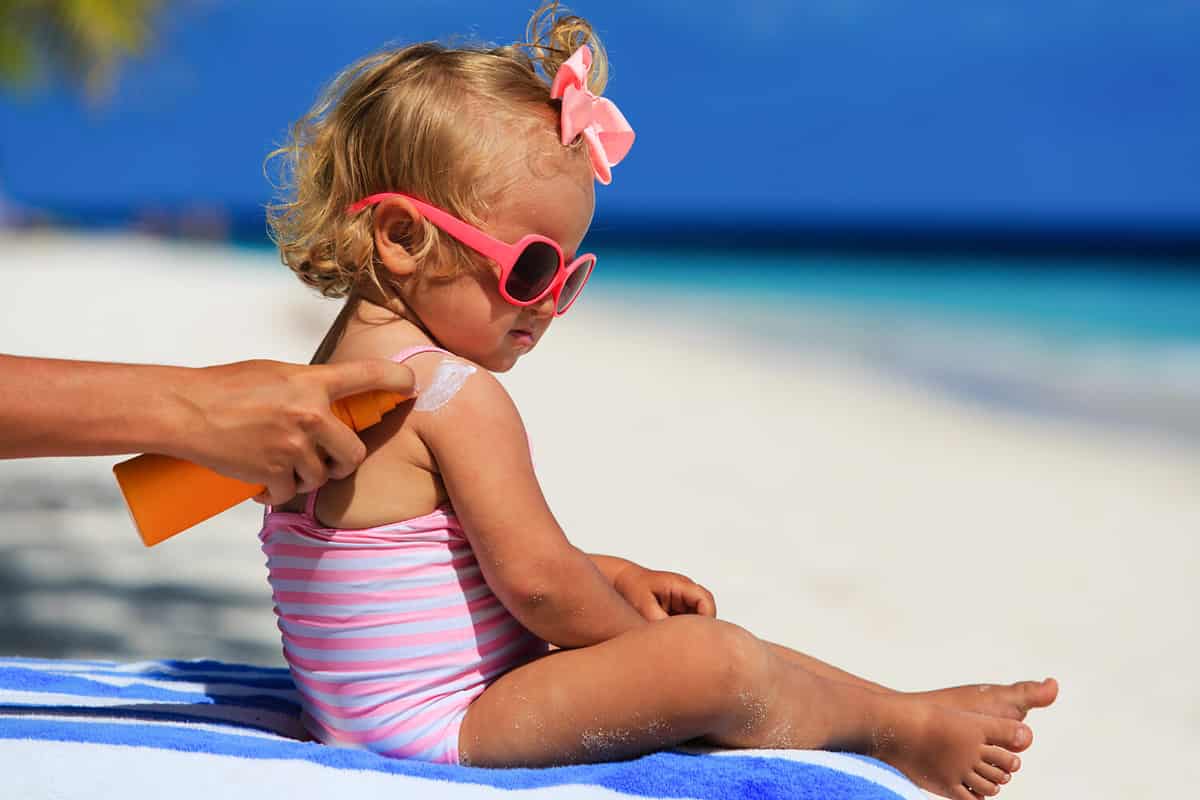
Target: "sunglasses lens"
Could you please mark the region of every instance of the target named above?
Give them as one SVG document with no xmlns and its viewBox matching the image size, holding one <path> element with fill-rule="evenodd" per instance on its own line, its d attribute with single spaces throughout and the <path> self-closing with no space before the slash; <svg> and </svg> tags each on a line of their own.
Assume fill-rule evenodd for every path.
<svg viewBox="0 0 1200 800">
<path fill-rule="evenodd" d="M 548 244 L 536 241 L 529 244 L 521 253 L 510 272 L 504 288 L 512 298 L 521 302 L 528 302 L 537 298 L 545 292 L 553 281 L 559 269 L 560 261 L 558 251 Z"/>
<path fill-rule="evenodd" d="M 578 266 L 568 277 L 564 283 L 558 302 L 556 311 L 561 312 L 568 308 L 578 295 L 586 282 L 595 264 L 595 258 L 590 258 Z"/>
</svg>

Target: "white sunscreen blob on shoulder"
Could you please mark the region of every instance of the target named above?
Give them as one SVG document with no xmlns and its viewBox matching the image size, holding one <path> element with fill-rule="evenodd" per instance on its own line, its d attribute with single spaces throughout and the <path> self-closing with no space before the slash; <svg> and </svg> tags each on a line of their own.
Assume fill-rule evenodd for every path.
<svg viewBox="0 0 1200 800">
<path fill-rule="evenodd" d="M 435 371 L 429 386 L 419 390 L 418 395 L 413 407 L 415 411 L 434 411 L 442 407 L 456 395 L 471 374 L 477 369 L 472 365 L 447 358 L 440 363 Z"/>
</svg>

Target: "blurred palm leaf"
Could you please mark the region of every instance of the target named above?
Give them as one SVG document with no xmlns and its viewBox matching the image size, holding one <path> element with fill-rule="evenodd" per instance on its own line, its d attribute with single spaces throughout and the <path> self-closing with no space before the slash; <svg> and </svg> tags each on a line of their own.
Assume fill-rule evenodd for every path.
<svg viewBox="0 0 1200 800">
<path fill-rule="evenodd" d="M 151 37 L 151 19 L 162 4 L 161 0 L 0 0 L 0 84 L 10 87 L 29 85 L 50 70 L 61 70 L 94 100 L 111 89 L 120 59 L 141 53 Z"/>
</svg>

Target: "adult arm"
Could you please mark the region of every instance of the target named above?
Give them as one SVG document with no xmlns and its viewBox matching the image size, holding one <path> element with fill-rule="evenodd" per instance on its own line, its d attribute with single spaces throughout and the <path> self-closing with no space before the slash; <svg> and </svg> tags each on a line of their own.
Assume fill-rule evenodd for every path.
<svg viewBox="0 0 1200 800">
<path fill-rule="evenodd" d="M 382 360 L 346 362 L 333 365 L 305 366 L 269 361 L 252 361 L 202 368 L 101 363 L 0 355 L 0 458 L 97 455 L 142 452 L 160 453 L 190 460 L 232 477 L 268 487 L 258 500 L 280 505 L 298 492 L 309 492 L 330 478 L 350 475 L 366 454 L 359 438 L 330 412 L 332 400 L 374 388 L 413 394 L 413 375 L 407 367 Z"/>
</svg>

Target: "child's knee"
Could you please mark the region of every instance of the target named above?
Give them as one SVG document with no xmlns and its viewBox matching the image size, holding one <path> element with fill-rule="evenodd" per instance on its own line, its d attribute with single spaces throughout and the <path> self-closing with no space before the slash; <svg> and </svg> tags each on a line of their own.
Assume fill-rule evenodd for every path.
<svg viewBox="0 0 1200 800">
<path fill-rule="evenodd" d="M 741 709 L 747 701 L 762 697 L 768 690 L 770 662 L 771 655 L 762 641 L 741 627 L 715 619 L 692 615 L 680 615 L 655 624 L 674 626 L 673 634 L 678 638 L 675 648 L 679 662 L 696 690 L 704 693 L 712 707 Z"/>
</svg>

